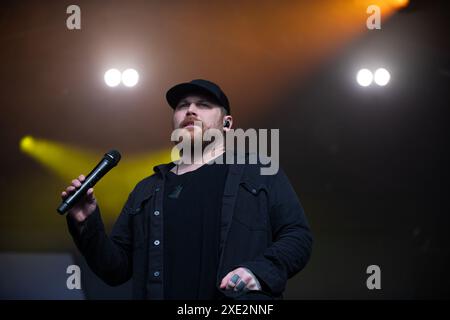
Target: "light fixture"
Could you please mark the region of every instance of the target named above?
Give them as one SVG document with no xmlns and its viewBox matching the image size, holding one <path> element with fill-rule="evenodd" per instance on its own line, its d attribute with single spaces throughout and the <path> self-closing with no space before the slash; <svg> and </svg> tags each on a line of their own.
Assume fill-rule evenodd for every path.
<svg viewBox="0 0 450 320">
<path fill-rule="evenodd" d="M 364 87 L 368 86 L 372 83 L 373 79 L 373 75 L 371 71 L 367 69 L 360 69 L 357 74 L 356 79 L 359 85 Z"/>
<path fill-rule="evenodd" d="M 139 80 L 139 76 L 138 72 L 134 69 L 126 69 L 122 74 L 121 80 L 122 80 L 123 85 L 128 86 L 126 87 L 131 87 L 135 86 L 138 82 Z"/>
<path fill-rule="evenodd" d="M 390 73 L 384 68 L 380 68 L 376 70 L 374 74 L 374 80 L 376 84 L 380 86 L 384 86 L 389 82 L 390 78 Z"/>
<path fill-rule="evenodd" d="M 119 85 L 121 81 L 121 73 L 119 70 L 115 69 L 110 69 L 104 73 L 104 80 L 107 85 L 111 87 L 115 87 Z"/>
</svg>

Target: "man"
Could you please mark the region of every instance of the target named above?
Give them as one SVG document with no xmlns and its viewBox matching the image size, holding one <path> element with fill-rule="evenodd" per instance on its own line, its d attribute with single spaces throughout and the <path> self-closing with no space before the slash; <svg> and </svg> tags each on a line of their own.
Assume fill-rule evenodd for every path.
<svg viewBox="0 0 450 320">
<path fill-rule="evenodd" d="M 88 190 L 86 196 L 68 212 L 67 221 L 71 235 L 92 270 L 109 285 L 120 285 L 133 277 L 133 298 L 140 299 L 263 299 L 281 298 L 288 278 L 299 272 L 309 260 L 312 244 L 311 233 L 302 208 L 296 194 L 282 170 L 273 175 L 260 175 L 260 164 L 224 164 L 212 163 L 219 156 L 224 156 L 225 149 L 221 143 L 217 143 L 214 150 L 201 155 L 203 161 L 197 161 L 195 153 L 189 161 L 159 165 L 154 168 L 155 173 L 139 182 L 131 193 L 109 237 L 105 233 L 98 206 L 92 188 Z M 173 86 L 166 94 L 167 101 L 173 109 L 173 128 L 182 130 L 194 139 L 202 139 L 202 133 L 206 130 L 220 129 L 223 133 L 231 129 L 233 122 L 228 99 L 219 86 L 209 81 L 199 79 Z M 77 189 L 86 177 L 80 175 L 62 194 L 63 200 Z M 201 140 L 203 151 L 210 142 Z"/>
</svg>

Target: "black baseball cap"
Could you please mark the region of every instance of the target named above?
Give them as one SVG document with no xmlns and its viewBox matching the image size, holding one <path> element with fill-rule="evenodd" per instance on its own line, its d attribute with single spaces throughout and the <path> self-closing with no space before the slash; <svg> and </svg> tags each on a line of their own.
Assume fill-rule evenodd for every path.
<svg viewBox="0 0 450 320">
<path fill-rule="evenodd" d="M 210 81 L 202 79 L 196 79 L 189 82 L 177 84 L 167 91 L 166 98 L 170 106 L 171 106 L 174 110 L 180 100 L 187 95 L 196 93 L 203 94 L 209 97 L 214 100 L 217 104 L 225 108 L 229 114 L 231 113 L 228 98 L 218 85 Z"/>
</svg>

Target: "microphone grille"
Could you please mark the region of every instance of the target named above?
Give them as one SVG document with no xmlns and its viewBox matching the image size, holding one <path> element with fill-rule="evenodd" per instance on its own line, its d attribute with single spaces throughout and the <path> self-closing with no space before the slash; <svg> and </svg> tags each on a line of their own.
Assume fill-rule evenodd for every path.
<svg viewBox="0 0 450 320">
<path fill-rule="evenodd" d="M 116 150 L 111 150 L 105 154 L 105 157 L 107 157 L 111 159 L 112 160 L 112 164 L 115 165 L 119 162 L 121 158 L 121 153 Z"/>
</svg>

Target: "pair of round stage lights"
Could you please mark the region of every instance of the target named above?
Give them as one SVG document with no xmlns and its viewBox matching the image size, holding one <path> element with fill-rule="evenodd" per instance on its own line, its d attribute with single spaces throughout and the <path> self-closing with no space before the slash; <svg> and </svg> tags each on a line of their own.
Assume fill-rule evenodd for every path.
<svg viewBox="0 0 450 320">
<path fill-rule="evenodd" d="M 104 80 L 106 84 L 110 87 L 115 87 L 119 85 L 121 82 L 124 86 L 129 87 L 133 87 L 137 84 L 139 80 L 139 76 L 138 72 L 134 69 L 129 68 L 122 72 L 121 72 L 117 69 L 110 69 L 104 73 Z"/>
<path fill-rule="evenodd" d="M 360 86 L 366 87 L 370 85 L 374 82 L 378 85 L 380 86 L 384 86 L 388 84 L 390 80 L 390 73 L 384 68 L 379 68 L 373 73 L 368 69 L 362 69 L 358 71 L 356 78 L 357 81 Z"/>
</svg>

